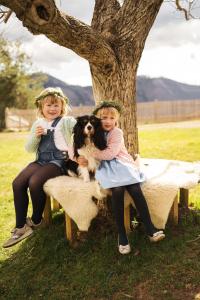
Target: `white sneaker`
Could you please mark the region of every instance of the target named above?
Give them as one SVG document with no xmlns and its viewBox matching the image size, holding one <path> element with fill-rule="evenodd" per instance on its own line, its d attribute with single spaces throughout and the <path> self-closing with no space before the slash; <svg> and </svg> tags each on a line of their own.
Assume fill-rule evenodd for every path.
<svg viewBox="0 0 200 300">
<path fill-rule="evenodd" d="M 30 217 L 27 217 L 26 220 L 26 224 L 33 229 L 36 229 L 45 227 L 45 223 L 43 218 L 40 223 L 36 224 L 34 223 Z M 15 229 L 16 230 L 16 227 L 11 230 L 11 234 L 14 233 Z"/>
<path fill-rule="evenodd" d="M 130 244 L 126 244 L 128 245 L 118 245 L 118 249 L 120 254 L 125 255 L 123 254 L 128 254 L 132 251 L 131 250 Z"/>
<path fill-rule="evenodd" d="M 32 234 L 33 232 L 33 231 L 26 223 L 23 228 L 15 228 L 12 233 L 11 238 L 8 239 L 3 245 L 4 248 L 7 248 L 12 246 L 16 244 L 22 240 L 26 238 Z"/>
<path fill-rule="evenodd" d="M 27 217 L 26 220 L 26 224 L 33 229 L 43 228 L 45 226 L 44 221 L 42 218 L 40 222 L 41 223 L 35 224 L 30 217 Z"/>
<path fill-rule="evenodd" d="M 153 236 L 149 236 L 150 241 L 153 242 L 158 242 L 164 239 L 165 237 L 165 235 L 163 231 L 161 230 L 162 231 L 158 231 L 153 234 Z"/>
</svg>

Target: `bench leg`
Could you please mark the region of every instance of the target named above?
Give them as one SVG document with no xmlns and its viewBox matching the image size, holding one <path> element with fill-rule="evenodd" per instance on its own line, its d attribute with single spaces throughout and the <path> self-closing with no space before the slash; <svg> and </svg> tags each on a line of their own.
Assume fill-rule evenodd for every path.
<svg viewBox="0 0 200 300">
<path fill-rule="evenodd" d="M 51 198 L 48 196 L 46 196 L 46 201 L 44 210 L 43 215 L 44 220 L 46 225 L 48 226 L 51 225 L 52 221 L 51 205 Z"/>
<path fill-rule="evenodd" d="M 53 211 L 58 211 L 61 207 L 61 206 L 57 200 L 55 199 L 53 199 Z"/>
<path fill-rule="evenodd" d="M 74 222 L 65 211 L 65 221 L 66 233 L 66 237 L 70 244 L 74 244 L 73 243 L 76 239 L 77 228 L 76 227 Z"/>
<path fill-rule="evenodd" d="M 189 190 L 182 188 L 180 188 L 180 203 L 182 207 L 186 207 L 187 209 L 188 205 L 189 195 Z"/>
<path fill-rule="evenodd" d="M 127 234 L 131 231 L 130 224 L 130 205 L 128 205 L 128 206 L 124 208 L 124 224 Z"/>
<path fill-rule="evenodd" d="M 174 225 L 178 225 L 178 194 L 177 194 L 174 199 L 174 201 L 172 205 L 169 217 L 172 222 Z"/>
<path fill-rule="evenodd" d="M 75 228 L 73 220 L 65 213 L 65 218 L 66 236 L 67 240 L 71 243 L 70 244 L 74 242 L 75 238 Z M 44 210 L 43 214 L 43 218 L 45 222 L 46 226 L 48 226 L 52 224 L 52 220 L 51 203 L 51 197 L 47 196 L 46 197 L 46 201 Z M 54 209 L 58 210 L 60 207 L 60 206 L 59 202 L 54 199 L 53 198 Z"/>
</svg>

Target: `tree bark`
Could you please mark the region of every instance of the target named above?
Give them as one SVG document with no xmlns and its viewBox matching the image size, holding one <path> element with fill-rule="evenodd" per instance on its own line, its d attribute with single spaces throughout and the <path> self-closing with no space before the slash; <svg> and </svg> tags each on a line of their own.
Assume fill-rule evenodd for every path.
<svg viewBox="0 0 200 300">
<path fill-rule="evenodd" d="M 138 152 L 138 143 L 135 94 L 136 94 L 136 75 L 138 66 L 147 37 L 159 10 L 163 0 L 124 0 L 122 7 L 117 0 L 96 0 L 94 10 L 92 24 L 89 26 L 78 20 L 58 10 L 53 0 L 0 0 L 0 4 L 8 7 L 15 12 L 17 16 L 28 29 L 34 34 L 38 34 L 43 33 L 54 42 L 72 50 L 82 57 L 89 61 L 92 77 L 94 97 L 97 104 L 100 100 L 114 100 L 124 105 L 124 113 L 121 120 L 120 125 L 124 131 L 126 145 L 130 153 L 134 154 Z"/>
<path fill-rule="evenodd" d="M 90 64 L 93 86 L 94 99 L 97 103 L 102 100 L 111 100 L 119 102 L 124 108 L 124 112 L 121 118 L 120 126 L 124 132 L 125 142 L 128 149 L 129 153 L 133 155 L 139 152 L 137 121 L 137 108 L 135 96 L 136 94 L 136 80 L 137 70 L 147 36 L 162 3 L 162 0 L 140 1 L 125 0 L 121 8 L 117 0 L 111 0 L 107 3 L 102 0 L 96 0 L 92 23 L 92 28 L 102 35 L 113 50 L 115 54 L 115 61 L 111 64 L 98 65 Z"/>
<path fill-rule="evenodd" d="M 120 119 L 120 126 L 124 132 L 125 142 L 129 152 L 133 155 L 138 152 L 138 135 L 137 131 L 136 108 L 135 96 L 136 90 L 136 73 L 133 67 L 129 65 L 119 66 L 120 65 L 115 66 L 114 71 L 110 70 L 105 71 L 105 69 L 97 67 L 91 64 L 90 64 L 93 86 L 93 91 L 96 103 L 97 103 L 103 100 L 112 100 L 120 103 L 124 107 L 123 113 Z"/>
<path fill-rule="evenodd" d="M 4 128 L 5 130 L 5 106 L 4 108 L 1 104 L 0 106 L 0 130 L 1 132 Z"/>
</svg>

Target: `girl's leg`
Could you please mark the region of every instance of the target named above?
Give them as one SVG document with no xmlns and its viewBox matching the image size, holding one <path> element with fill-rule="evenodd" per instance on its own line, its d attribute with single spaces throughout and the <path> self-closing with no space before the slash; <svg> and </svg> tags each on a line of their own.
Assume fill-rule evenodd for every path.
<svg viewBox="0 0 200 300">
<path fill-rule="evenodd" d="M 41 222 L 42 216 L 44 210 L 46 199 L 46 195 L 43 189 L 44 184 L 48 179 L 56 177 L 62 175 L 61 168 L 60 169 L 57 165 L 50 163 L 43 166 L 37 171 L 32 175 L 29 181 L 29 187 L 32 203 L 33 209 L 33 213 L 31 218 L 32 220 L 35 224 L 39 224 Z"/>
<path fill-rule="evenodd" d="M 26 168 L 22 170 L 14 180 L 12 185 L 13 187 L 14 203 L 15 207 L 16 219 L 16 228 L 22 228 L 26 222 L 27 211 L 28 207 L 28 202 L 29 202 L 27 190 L 30 177 L 38 170 L 42 167 L 39 164 L 35 163 L 30 163 Z"/>
<path fill-rule="evenodd" d="M 125 189 L 122 185 L 122 187 L 116 187 L 111 189 L 112 191 L 112 206 L 113 210 L 117 225 L 119 237 L 119 245 L 127 245 L 128 243 L 128 241 L 124 224 L 124 193 Z"/>
<path fill-rule="evenodd" d="M 144 223 L 145 228 L 148 235 L 151 236 L 157 231 L 152 223 L 145 197 L 144 196 L 139 183 L 135 183 L 137 184 L 134 184 L 126 186 L 126 188 L 131 197 L 132 197 L 136 207 L 137 211 L 138 211 L 143 223 Z"/>
</svg>

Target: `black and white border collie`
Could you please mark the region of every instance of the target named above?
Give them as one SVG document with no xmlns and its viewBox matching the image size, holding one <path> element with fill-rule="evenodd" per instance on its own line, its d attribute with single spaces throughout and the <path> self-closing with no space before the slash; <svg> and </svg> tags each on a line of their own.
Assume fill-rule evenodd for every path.
<svg viewBox="0 0 200 300">
<path fill-rule="evenodd" d="M 73 129 L 73 137 L 74 155 L 76 159 L 80 155 L 85 157 L 88 161 L 88 166 L 86 167 L 78 166 L 78 175 L 86 182 L 90 181 L 90 175 L 95 173 L 99 163 L 91 154 L 97 149 L 102 150 L 106 149 L 107 145 L 106 139 L 104 131 L 102 127 L 101 120 L 93 115 L 89 116 L 90 115 L 85 115 L 76 118 L 77 122 Z"/>
</svg>

